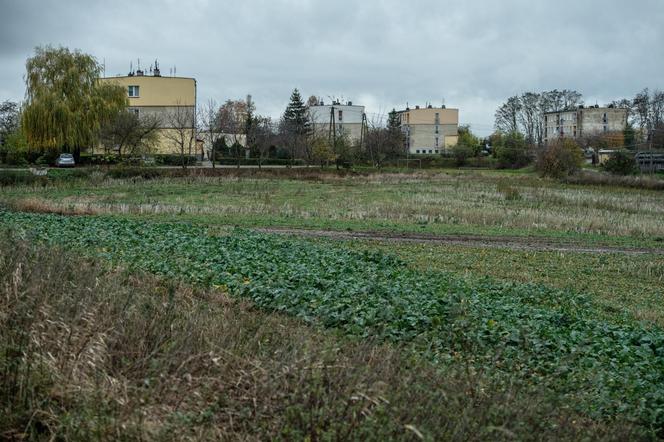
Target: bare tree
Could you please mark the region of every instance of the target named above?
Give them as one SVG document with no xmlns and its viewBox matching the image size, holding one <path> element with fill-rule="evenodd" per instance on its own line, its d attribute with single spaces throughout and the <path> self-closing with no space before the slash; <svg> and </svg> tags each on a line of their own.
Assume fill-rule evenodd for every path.
<svg viewBox="0 0 664 442">
<path fill-rule="evenodd" d="M 273 126 L 271 119 L 268 117 L 255 116 L 253 119 L 252 129 L 253 133 L 251 137 L 252 141 L 252 147 L 256 150 L 258 161 L 258 165 L 259 169 L 262 168 L 262 163 L 264 159 L 268 157 L 270 149 L 276 143 L 276 138 L 272 128 Z"/>
<path fill-rule="evenodd" d="M 17 103 L 9 101 L 0 102 L 0 146 L 2 146 L 9 135 L 17 130 L 19 126 L 20 116 L 20 109 Z"/>
<path fill-rule="evenodd" d="M 519 128 L 518 123 L 518 116 L 521 109 L 521 104 L 518 96 L 514 96 L 509 98 L 501 107 L 499 107 L 495 114 L 495 128 L 499 131 L 506 133 L 518 132 Z"/>
<path fill-rule="evenodd" d="M 212 167 L 214 170 L 216 163 L 216 147 L 219 140 L 223 137 L 219 120 L 218 107 L 217 103 L 214 99 L 210 99 L 205 105 L 200 108 L 198 113 L 199 125 L 202 130 L 201 134 L 205 143 L 210 149 L 210 153 L 209 155 L 212 163 Z"/>
<path fill-rule="evenodd" d="M 544 113 L 552 111 L 572 110 L 582 103 L 582 94 L 572 90 L 553 90 L 539 93 L 535 92 L 526 92 L 519 96 L 512 96 L 502 105 L 498 109 L 495 114 L 495 128 L 499 131 L 505 133 L 522 133 L 527 143 L 531 145 L 536 144 L 540 146 L 543 144 L 544 126 Z"/>
<path fill-rule="evenodd" d="M 229 99 L 220 107 L 218 115 L 219 125 L 224 137 L 230 138 L 232 142 L 231 151 L 236 161 L 237 167 L 239 168 L 247 146 L 247 122 L 250 111 L 253 111 L 253 102 L 250 100 L 231 100 Z M 245 146 L 241 145 L 243 139 Z"/>
<path fill-rule="evenodd" d="M 533 145 L 539 142 L 537 135 L 540 117 L 540 94 L 529 92 L 527 92 L 521 95 L 518 115 L 518 119 L 521 126 L 523 128 L 526 141 L 529 145 Z"/>
<path fill-rule="evenodd" d="M 164 137 L 171 142 L 176 149 L 181 158 L 181 162 L 182 168 L 187 168 L 188 159 L 191 155 L 196 143 L 196 121 L 195 110 L 193 106 L 182 106 L 178 100 L 175 107 L 166 114 L 165 120 L 167 124 L 167 128 L 164 132 Z"/>
<path fill-rule="evenodd" d="M 119 157 L 140 155 L 149 153 L 158 140 L 158 131 L 160 124 L 159 119 L 154 115 L 139 115 L 130 111 L 121 111 L 102 127 L 101 134 L 101 140 L 106 151 L 113 150 Z"/>
</svg>

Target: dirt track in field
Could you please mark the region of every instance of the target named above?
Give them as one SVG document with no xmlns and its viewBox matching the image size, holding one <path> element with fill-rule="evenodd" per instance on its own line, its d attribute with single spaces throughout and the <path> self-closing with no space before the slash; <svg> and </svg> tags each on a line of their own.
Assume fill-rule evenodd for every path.
<svg viewBox="0 0 664 442">
<path fill-rule="evenodd" d="M 664 254 L 664 248 L 636 248 L 612 246 L 579 244 L 572 242 L 539 237 L 493 236 L 451 235 L 437 235 L 410 233 L 392 233 L 365 231 L 312 230 L 306 229 L 282 228 L 277 227 L 273 228 L 253 228 L 259 232 L 306 237 L 345 240 L 369 240 L 385 242 L 416 243 L 436 245 L 451 245 L 478 248 L 502 248 L 516 250 L 549 251 L 588 253 L 654 254 Z"/>
</svg>

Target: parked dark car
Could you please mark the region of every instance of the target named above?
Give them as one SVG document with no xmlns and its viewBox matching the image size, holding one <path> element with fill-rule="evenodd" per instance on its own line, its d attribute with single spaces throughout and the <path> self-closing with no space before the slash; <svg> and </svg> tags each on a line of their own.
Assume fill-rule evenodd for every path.
<svg viewBox="0 0 664 442">
<path fill-rule="evenodd" d="M 75 162 L 74 158 L 72 154 L 64 153 L 63 153 L 56 159 L 55 163 L 56 167 L 73 167 L 75 166 Z"/>
</svg>

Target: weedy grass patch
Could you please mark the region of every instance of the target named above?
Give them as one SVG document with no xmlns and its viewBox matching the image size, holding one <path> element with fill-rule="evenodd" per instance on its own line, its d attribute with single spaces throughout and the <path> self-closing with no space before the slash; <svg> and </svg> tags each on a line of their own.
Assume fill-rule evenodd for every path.
<svg viewBox="0 0 664 442">
<path fill-rule="evenodd" d="M 407 346 L 440 365 L 451 367 L 463 363 L 507 385 L 516 382 L 527 388 L 543 388 L 575 410 L 595 419 L 629 418 L 662 435 L 664 424 L 664 332 L 660 328 L 634 321 L 629 315 L 616 312 L 615 319 L 607 322 L 589 296 L 570 290 L 562 290 L 542 285 L 501 282 L 491 279 L 468 280 L 447 272 L 417 270 L 395 256 L 371 250 L 357 251 L 341 245 L 330 245 L 238 230 L 227 236 L 210 236 L 204 228 L 183 224 L 152 223 L 95 217 L 69 217 L 1 212 L 0 221 L 30 238 L 83 250 L 137 270 L 141 270 L 206 286 L 216 286 L 267 310 L 287 313 L 307 322 L 337 330 L 344 335 Z"/>
</svg>

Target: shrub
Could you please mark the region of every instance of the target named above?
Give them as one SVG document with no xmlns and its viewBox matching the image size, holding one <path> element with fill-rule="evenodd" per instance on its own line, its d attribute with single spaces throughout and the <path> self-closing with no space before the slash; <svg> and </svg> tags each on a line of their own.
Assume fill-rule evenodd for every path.
<svg viewBox="0 0 664 442">
<path fill-rule="evenodd" d="M 22 185 L 45 184 L 48 182 L 48 178 L 45 176 L 37 176 L 30 173 L 26 171 L 6 171 L 0 171 L 0 187 L 9 186 Z"/>
<path fill-rule="evenodd" d="M 178 154 L 161 154 L 159 155 L 155 155 L 155 161 L 157 164 L 171 166 L 182 166 L 183 162 L 183 157 Z M 192 155 L 184 155 L 184 162 L 186 166 L 191 166 L 196 164 L 198 160 L 196 156 Z"/>
<path fill-rule="evenodd" d="M 519 200 L 521 199 L 521 195 L 518 189 L 510 185 L 509 181 L 505 180 L 500 180 L 497 184 L 497 189 L 498 193 L 500 193 L 504 196 L 505 200 L 512 201 Z"/>
<path fill-rule="evenodd" d="M 634 157 L 630 152 L 624 150 L 620 150 L 613 153 L 610 157 L 602 166 L 603 169 L 614 175 L 631 175 L 637 173 L 638 169 Z"/>
<path fill-rule="evenodd" d="M 162 175 L 161 170 L 154 168 L 134 167 L 124 166 L 114 168 L 107 170 L 107 176 L 111 178 L 118 179 L 138 178 L 149 179 L 153 179 L 158 177 Z"/>
<path fill-rule="evenodd" d="M 540 152 L 536 164 L 536 168 L 541 176 L 556 178 L 560 178 L 572 175 L 580 169 L 583 161 L 583 154 L 578 144 L 570 139 L 562 139 L 550 145 Z"/>
<path fill-rule="evenodd" d="M 452 150 L 452 153 L 455 159 L 457 166 L 462 166 L 466 164 L 468 159 L 474 156 L 475 153 L 473 148 L 469 146 L 461 144 L 455 145 Z"/>
</svg>

